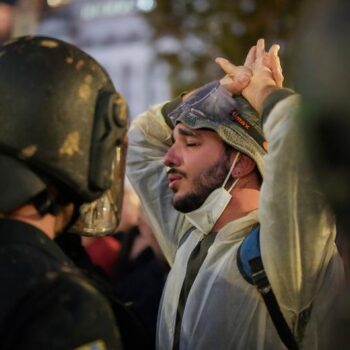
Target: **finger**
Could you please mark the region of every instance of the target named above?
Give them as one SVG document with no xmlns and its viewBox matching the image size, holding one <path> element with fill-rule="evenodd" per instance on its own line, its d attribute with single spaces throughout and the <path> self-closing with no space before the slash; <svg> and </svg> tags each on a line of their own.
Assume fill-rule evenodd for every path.
<svg viewBox="0 0 350 350">
<path fill-rule="evenodd" d="M 246 75 L 250 77 L 252 75 L 252 71 L 250 67 L 242 66 L 236 66 L 226 59 L 221 57 L 215 58 L 215 62 L 220 65 L 220 66 L 225 72 L 228 75 L 232 78 L 241 73 L 245 73 Z M 252 51 L 251 55 L 253 55 L 255 51 L 251 49 Z"/>
<path fill-rule="evenodd" d="M 225 73 L 230 74 L 234 74 L 235 70 L 236 70 L 236 66 L 226 59 L 221 57 L 219 57 L 215 59 L 215 62 L 222 68 Z"/>
<path fill-rule="evenodd" d="M 224 78 L 220 82 L 221 85 L 225 88 L 233 95 L 240 95 L 243 90 L 247 87 L 250 81 L 251 76 L 244 73 L 241 73 L 233 79 L 228 80 Z"/>
<path fill-rule="evenodd" d="M 282 87 L 284 78 L 282 71 L 282 69 L 279 56 L 278 54 L 280 49 L 280 45 L 275 44 L 273 45 L 272 45 L 269 51 L 272 57 L 271 61 L 273 74 L 274 74 L 274 78 L 278 87 Z"/>
<path fill-rule="evenodd" d="M 276 86 L 281 88 L 283 85 L 284 77 L 281 70 L 278 67 L 274 66 L 273 66 L 271 70 L 272 70 L 273 78 L 275 80 Z"/>
<path fill-rule="evenodd" d="M 278 53 L 279 55 L 280 46 L 277 44 L 273 44 L 275 45 L 272 45 L 269 51 L 269 55 L 272 58 L 271 63 L 276 65 L 276 67 L 280 69 L 282 71 L 281 65 L 280 63 L 280 59 Z"/>
<path fill-rule="evenodd" d="M 281 68 L 278 68 L 278 67 L 273 70 L 273 75 L 276 82 L 277 87 L 280 87 L 280 89 L 283 85 L 284 78 Z"/>
<path fill-rule="evenodd" d="M 249 85 L 250 80 L 247 76 L 243 79 L 239 79 L 235 85 L 231 88 L 232 94 L 233 96 L 237 95 L 241 95 L 243 90 Z"/>
<path fill-rule="evenodd" d="M 278 87 L 282 87 L 284 77 L 282 73 L 282 69 L 280 64 L 280 60 L 278 56 L 274 55 L 272 55 L 269 50 L 269 53 L 266 53 L 263 59 L 263 64 L 272 71 L 273 79 L 275 80 L 276 84 Z"/>
<path fill-rule="evenodd" d="M 265 50 L 265 41 L 264 39 L 260 39 L 257 41 L 256 50 L 256 59 L 262 58 L 264 56 Z"/>
<path fill-rule="evenodd" d="M 237 84 L 239 88 L 239 92 L 240 92 L 246 87 L 247 87 L 251 79 L 251 75 L 245 74 L 247 73 L 241 73 L 237 78 L 238 84 Z"/>
<path fill-rule="evenodd" d="M 256 46 L 252 46 L 254 47 L 251 47 L 247 55 L 246 59 L 244 63 L 244 66 L 251 68 L 255 60 L 256 52 Z"/>
<path fill-rule="evenodd" d="M 270 69 L 270 70 L 274 70 L 273 69 L 275 62 L 275 57 L 269 53 L 265 53 L 262 60 L 263 65 Z"/>
<path fill-rule="evenodd" d="M 245 75 L 249 77 L 249 79 L 252 75 L 252 71 L 250 68 L 243 66 L 235 66 L 235 67 L 228 75 L 233 79 L 237 77 L 243 76 Z"/>
<path fill-rule="evenodd" d="M 276 57 L 277 62 L 275 66 L 274 73 L 275 80 L 277 84 L 278 87 L 282 87 L 283 85 L 284 78 L 282 68 L 280 64 L 280 60 L 279 57 Z"/>
<path fill-rule="evenodd" d="M 238 66 L 240 67 L 235 67 L 235 71 L 233 75 L 233 73 L 228 74 L 223 78 L 220 80 L 220 84 L 224 87 L 233 95 L 235 95 L 240 94 L 243 89 L 248 86 L 249 83 L 251 78 L 252 74 L 251 70 L 246 67 L 242 66 Z"/>
<path fill-rule="evenodd" d="M 277 44 L 273 44 L 270 49 L 269 52 L 271 54 L 274 56 L 278 56 L 279 50 L 280 50 L 280 46 Z"/>
</svg>

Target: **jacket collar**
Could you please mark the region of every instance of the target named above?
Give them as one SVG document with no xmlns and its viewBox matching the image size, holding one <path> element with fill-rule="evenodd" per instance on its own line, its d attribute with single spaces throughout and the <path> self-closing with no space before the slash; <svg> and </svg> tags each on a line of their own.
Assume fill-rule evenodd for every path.
<svg viewBox="0 0 350 350">
<path fill-rule="evenodd" d="M 0 247 L 4 247 L 6 245 L 11 245 L 15 244 L 20 245 L 28 245 L 33 246 L 39 249 L 49 255 L 56 260 L 63 263 L 71 265 L 73 264 L 71 260 L 67 257 L 57 244 L 52 240 L 43 232 L 37 228 L 33 226 L 18 220 L 0 219 Z"/>
</svg>

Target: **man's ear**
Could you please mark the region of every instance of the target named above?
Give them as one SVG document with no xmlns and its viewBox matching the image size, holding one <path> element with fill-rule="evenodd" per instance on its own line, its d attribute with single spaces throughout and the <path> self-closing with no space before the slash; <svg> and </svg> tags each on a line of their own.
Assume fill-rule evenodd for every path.
<svg viewBox="0 0 350 350">
<path fill-rule="evenodd" d="M 244 177 L 250 174 L 254 171 L 256 167 L 256 163 L 248 156 L 244 154 L 241 153 L 240 157 L 232 172 L 231 176 L 234 178 L 239 178 Z"/>
</svg>

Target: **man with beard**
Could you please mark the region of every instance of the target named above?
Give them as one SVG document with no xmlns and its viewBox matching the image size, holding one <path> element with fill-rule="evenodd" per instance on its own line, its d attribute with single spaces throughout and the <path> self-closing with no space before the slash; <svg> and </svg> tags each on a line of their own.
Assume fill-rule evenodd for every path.
<svg viewBox="0 0 350 350">
<path fill-rule="evenodd" d="M 161 247 L 171 266 L 171 270 L 164 291 L 158 319 L 157 349 L 221 349 L 296 349 L 300 346 L 310 349 L 317 349 L 323 322 L 332 304 L 343 275 L 341 261 L 334 245 L 334 224 L 303 155 L 299 153 L 300 143 L 293 116 L 298 98 L 292 91 L 280 89 L 283 81 L 276 44 L 266 53 L 263 40 L 259 40 L 256 47 L 251 48 L 243 67 L 236 67 L 224 60 L 218 61 L 227 74 L 220 82 L 211 83 L 177 101 L 153 107 L 134 121 L 129 134 L 128 174 L 143 203 Z M 251 237 L 255 237 L 264 267 L 252 276 L 253 262 L 247 270 L 245 258 L 246 246 L 250 247 Z M 262 132 L 259 116 L 242 97 L 234 96 L 241 92 L 266 121 Z M 267 144 L 264 133 L 269 141 L 269 152 L 266 154 Z M 275 302 L 265 301 L 266 295 Z"/>
</svg>

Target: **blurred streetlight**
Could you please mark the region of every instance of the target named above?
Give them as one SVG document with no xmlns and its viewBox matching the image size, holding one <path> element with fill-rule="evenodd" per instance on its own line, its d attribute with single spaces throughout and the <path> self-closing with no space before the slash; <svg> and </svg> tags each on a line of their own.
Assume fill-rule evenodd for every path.
<svg viewBox="0 0 350 350">
<path fill-rule="evenodd" d="M 71 2 L 69 1 L 71 0 L 47 0 L 47 5 L 50 7 L 55 8 L 66 5 Z"/>
</svg>

